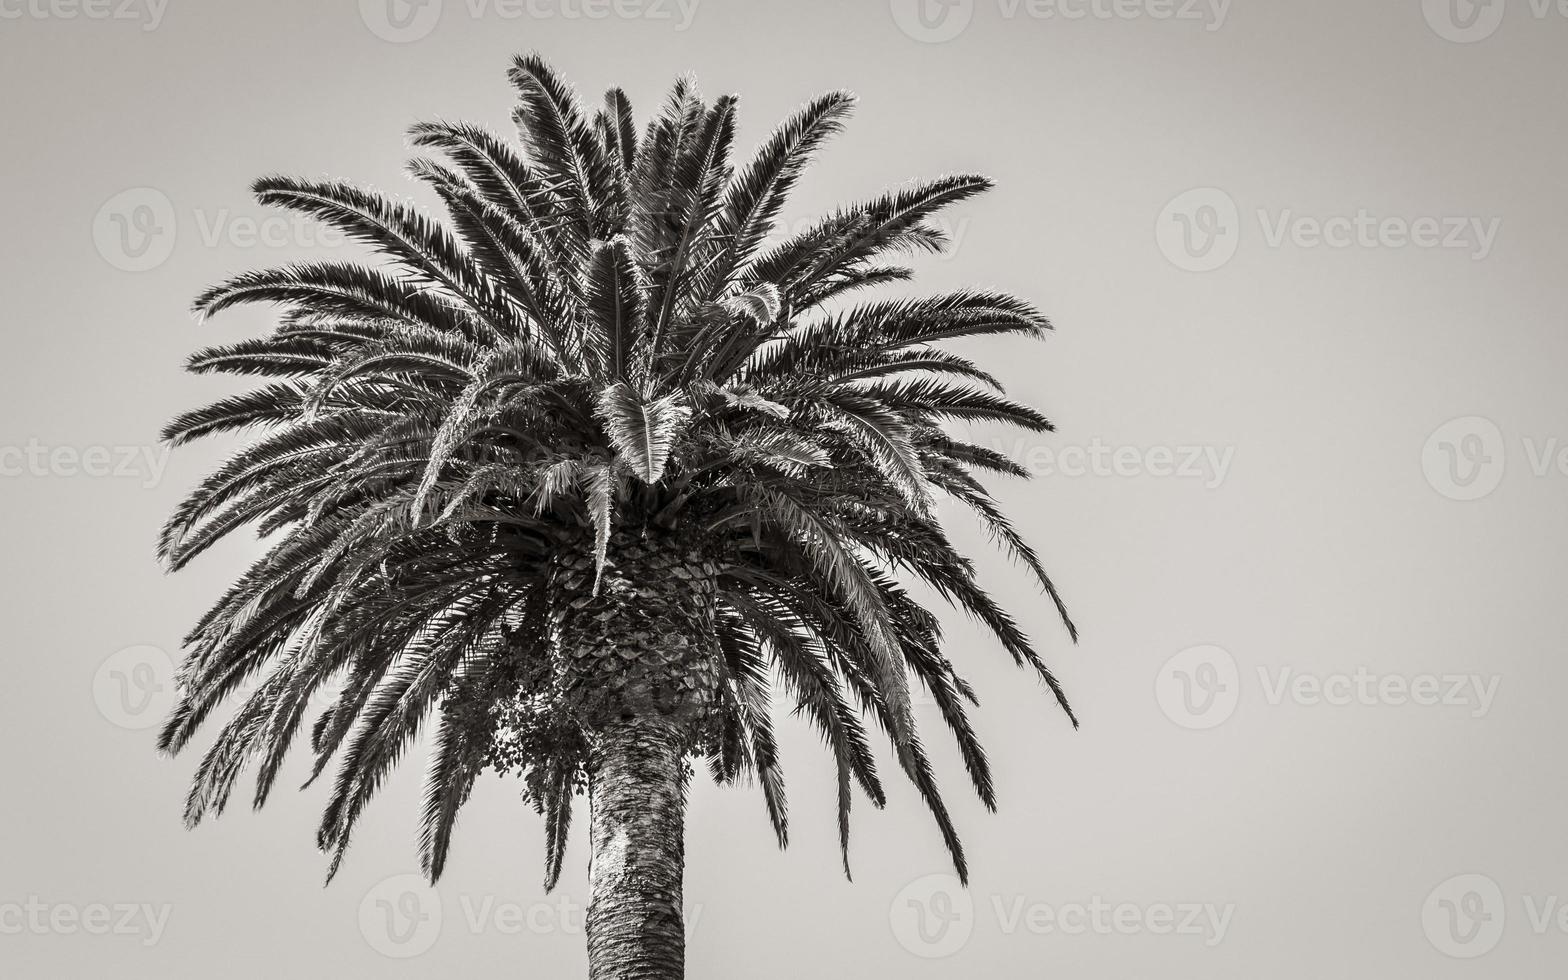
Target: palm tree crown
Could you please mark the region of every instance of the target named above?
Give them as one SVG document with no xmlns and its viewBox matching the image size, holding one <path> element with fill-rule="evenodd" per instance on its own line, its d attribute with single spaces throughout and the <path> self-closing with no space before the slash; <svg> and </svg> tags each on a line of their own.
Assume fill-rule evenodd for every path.
<svg viewBox="0 0 1568 980">
<path fill-rule="evenodd" d="M 520 147 L 463 122 L 415 125 L 411 142 L 442 159 L 415 158 L 409 172 L 438 196 L 449 220 L 346 183 L 266 177 L 253 186 L 260 201 L 317 218 L 380 254 L 386 263 L 310 262 L 238 275 L 198 297 L 200 316 L 246 302 L 276 304 L 280 322 L 268 336 L 195 352 L 190 370 L 259 376 L 261 386 L 175 418 L 164 433 L 174 444 L 241 429 L 259 434 L 183 500 L 161 536 L 160 557 L 179 569 L 234 529 L 255 525 L 269 547 L 188 634 L 178 702 L 159 747 L 177 753 L 228 695 L 249 691 L 200 764 L 185 809 L 189 824 L 222 811 L 243 768 L 256 768 L 255 805 L 264 803 L 312 703 L 338 692 L 308 727 L 316 779 L 339 756 L 318 838 L 335 872 L 363 808 L 428 720 L 434 727 L 420 842 L 425 873 L 440 876 L 458 811 L 482 771 L 515 771 L 548 827 L 547 882 L 553 885 L 596 728 L 634 717 L 664 718 L 721 784 L 745 778 L 759 785 L 781 846 L 786 840 L 786 802 L 772 724 L 773 687 L 818 729 L 837 768 L 845 870 L 852 789 L 884 804 L 866 719 L 888 734 L 898 763 L 934 814 L 961 877 L 966 864 L 911 713 L 911 674 L 936 704 L 981 800 L 994 806 L 992 776 L 965 710 L 976 698 L 944 653 L 938 619 L 899 583 L 907 575 L 973 615 L 1070 710 L 1057 683 L 1011 617 L 977 584 L 973 563 L 949 542 L 933 506 L 942 495 L 966 504 L 1062 609 L 1051 581 L 976 474 L 1028 475 L 1004 455 L 954 437 L 943 424 L 968 419 L 1049 430 L 1045 417 L 1005 397 L 994 377 L 939 342 L 991 334 L 1042 335 L 1050 325 L 1028 302 L 988 290 L 857 302 L 848 294 L 912 276 L 896 257 L 947 245 L 931 216 L 988 188 L 981 176 L 945 176 L 842 209 L 788 237 L 774 233 L 780 207 L 815 151 L 845 120 L 854 99 L 841 91 L 813 100 L 784 123 L 743 167 L 731 163 L 736 98 L 707 102 L 684 80 L 640 132 L 619 89 L 590 117 L 552 69 L 530 55 L 513 63 Z"/>
</svg>

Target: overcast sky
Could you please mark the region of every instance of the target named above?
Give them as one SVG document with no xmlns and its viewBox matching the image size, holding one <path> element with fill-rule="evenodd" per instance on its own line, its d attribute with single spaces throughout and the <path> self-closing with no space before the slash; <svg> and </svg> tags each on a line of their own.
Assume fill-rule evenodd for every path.
<svg viewBox="0 0 1568 980">
<path fill-rule="evenodd" d="M 244 806 L 190 834 L 178 819 L 199 749 L 170 762 L 151 747 L 180 635 L 257 549 L 238 539 L 171 578 L 151 558 L 161 518 L 227 446 L 163 453 L 154 436 L 165 418 L 236 386 L 179 372 L 191 347 L 250 336 L 267 326 L 265 311 L 236 311 L 198 327 L 185 310 L 203 286 L 242 269 L 351 252 L 320 230 L 255 206 L 245 189 L 261 173 L 346 177 L 405 194 L 403 131 L 423 118 L 470 118 L 507 128 L 509 57 L 537 49 L 590 98 L 624 85 L 645 118 L 678 73 L 695 72 L 706 95 L 741 94 L 740 144 L 749 149 L 802 100 L 834 87 L 859 93 L 858 115 L 800 188 L 787 221 L 916 177 L 978 170 L 999 187 L 947 216 L 952 255 L 920 260 L 925 287 L 996 286 L 1033 298 L 1058 325 L 1050 342 L 979 344 L 976 354 L 1060 426 L 1049 438 L 974 433 L 1040 474 L 999 491 L 1059 580 L 1084 633 L 1073 648 L 1037 594 L 955 510 L 952 529 L 1064 679 L 1085 723 L 1075 734 L 1035 683 L 958 615 L 946 616 L 953 658 L 979 689 L 1002 805 L 992 816 L 969 797 L 953 752 L 933 733 L 974 874 L 967 893 L 953 887 L 939 837 L 908 788 L 891 781 L 888 811 L 857 808 L 853 884 L 838 869 L 830 769 L 813 733 L 791 721 L 784 744 L 795 843 L 778 853 L 757 792 L 697 786 L 688 820 L 689 975 L 744 978 L 1528 977 L 1568 958 L 1568 864 L 1562 594 L 1568 563 L 1568 388 L 1564 384 L 1568 17 L 1531 3 L 1208 0 L 993 0 L 742 3 L 731 0 L 377 0 L 251 4 L 148 0 L 0 0 L 5 355 L 0 358 L 0 570 L 8 653 L 0 696 L 0 975 L 29 978 L 582 976 L 586 852 L 580 824 L 559 891 L 542 893 L 542 824 L 498 778 L 475 791 L 438 892 L 415 888 L 418 752 L 369 811 L 340 878 L 325 891 L 312 831 L 325 794 L 280 792 L 259 817 Z"/>
</svg>

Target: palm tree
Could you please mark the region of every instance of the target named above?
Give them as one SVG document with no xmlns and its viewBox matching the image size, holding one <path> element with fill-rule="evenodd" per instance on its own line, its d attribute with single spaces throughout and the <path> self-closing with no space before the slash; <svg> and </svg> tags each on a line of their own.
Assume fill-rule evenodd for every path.
<svg viewBox="0 0 1568 980">
<path fill-rule="evenodd" d="M 958 175 L 906 187 L 840 211 L 781 241 L 771 234 L 783 202 L 816 149 L 843 124 L 854 99 L 832 92 L 799 109 L 740 170 L 730 164 L 736 98 L 707 102 L 683 79 L 640 134 L 625 93 L 612 89 L 590 118 L 555 72 L 533 55 L 513 63 L 521 149 L 467 123 L 417 124 L 411 141 L 446 160 L 414 159 L 409 168 L 444 204 L 449 226 L 413 206 L 341 182 L 265 177 L 253 185 L 258 200 L 323 220 L 390 261 L 381 266 L 316 261 L 238 275 L 199 296 L 198 316 L 257 301 L 281 308 L 270 335 L 197 351 L 188 368 L 267 378 L 263 385 L 177 417 L 163 433 L 172 444 L 254 428 L 261 433 L 188 495 L 164 529 L 159 555 L 176 570 L 237 528 L 254 525 L 269 547 L 187 635 L 178 702 L 158 746 L 178 753 L 225 697 L 254 684 L 201 761 L 184 812 L 189 826 L 223 811 L 242 769 L 256 765 L 255 806 L 265 803 L 315 694 L 340 690 L 309 728 L 314 782 L 340 754 L 317 840 L 335 875 L 364 807 L 428 720 L 435 726 L 418 843 L 428 879 L 443 874 L 457 814 L 482 771 L 515 772 L 547 827 L 546 888 L 558 881 L 575 795 L 589 794 L 591 849 L 588 954 L 594 980 L 682 976 L 683 820 L 691 760 L 701 760 L 718 783 L 756 782 L 781 846 L 787 842 L 786 802 L 771 713 L 775 686 L 820 733 L 837 769 L 839 829 L 846 874 L 852 789 L 885 803 L 866 717 L 887 733 L 898 763 L 933 813 L 960 878 L 966 862 L 911 714 L 911 674 L 939 708 L 981 801 L 994 807 L 992 776 L 965 709 L 976 695 L 943 653 L 939 621 L 896 577 L 911 575 L 974 616 L 1070 710 L 1056 680 L 946 535 L 933 506 L 941 495 L 965 504 L 1062 610 L 1050 578 L 974 474 L 1028 474 L 1004 455 L 955 437 L 942 425 L 956 418 L 1050 430 L 1042 415 L 1003 396 L 995 377 L 937 342 L 981 335 L 1042 335 L 1049 323 L 1025 301 L 986 290 L 851 304 L 849 293 L 912 276 L 889 257 L 945 247 L 930 216 L 989 187 L 984 177 Z"/>
</svg>

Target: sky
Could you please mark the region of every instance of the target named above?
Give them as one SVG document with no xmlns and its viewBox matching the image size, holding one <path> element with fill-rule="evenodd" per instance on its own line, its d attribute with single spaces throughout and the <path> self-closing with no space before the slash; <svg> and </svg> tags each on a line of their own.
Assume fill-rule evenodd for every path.
<svg viewBox="0 0 1568 980">
<path fill-rule="evenodd" d="M 814 94 L 843 87 L 859 94 L 858 114 L 798 189 L 785 225 L 915 178 L 979 171 L 998 187 L 945 216 L 951 253 L 918 259 L 920 292 L 974 284 L 1028 296 L 1056 323 L 1047 342 L 995 341 L 965 347 L 1059 427 L 1044 437 L 972 431 L 1037 474 L 996 488 L 1061 585 L 1084 636 L 1072 646 L 1042 596 L 954 509 L 943 514 L 1066 685 L 1084 725 L 1075 733 L 1034 680 L 958 613 L 944 615 L 953 659 L 982 695 L 977 724 L 997 770 L 999 812 L 966 797 L 961 768 L 923 705 L 973 873 L 962 890 L 913 791 L 890 780 L 888 809 L 856 808 L 852 883 L 838 866 L 832 767 L 803 722 L 784 725 L 793 844 L 778 851 L 757 790 L 696 786 L 688 819 L 689 976 L 746 978 L 1157 977 L 1546 977 L 1568 960 L 1568 861 L 1562 591 L 1568 566 L 1568 388 L 1564 388 L 1568 11 L 1540 0 L 864 0 L 461 0 L 233 3 L 168 0 L 0 0 L 6 356 L 0 359 L 0 590 L 7 654 L 0 692 L 0 975 L 23 978 L 582 976 L 587 857 L 580 822 L 560 887 L 542 892 L 543 827 L 508 779 L 485 780 L 465 810 L 446 876 L 433 892 L 415 880 L 419 751 L 374 803 L 334 884 L 312 842 L 322 787 L 185 831 L 178 817 L 202 743 L 172 761 L 152 749 L 181 635 L 257 548 L 238 538 L 174 577 L 153 561 L 155 530 L 183 493 L 232 447 L 219 443 L 167 453 L 155 437 L 164 420 L 236 386 L 180 372 L 187 351 L 265 330 L 266 311 L 235 311 L 196 325 L 187 305 L 204 286 L 244 269 L 352 252 L 328 232 L 255 205 L 246 186 L 263 173 L 342 177 L 405 195 L 406 127 L 436 117 L 508 126 L 510 57 L 537 50 L 591 99 L 620 84 L 646 117 L 678 74 L 693 72 L 707 96 L 739 92 L 742 148 Z M 304 779 L 303 753 L 281 781 Z"/>
</svg>

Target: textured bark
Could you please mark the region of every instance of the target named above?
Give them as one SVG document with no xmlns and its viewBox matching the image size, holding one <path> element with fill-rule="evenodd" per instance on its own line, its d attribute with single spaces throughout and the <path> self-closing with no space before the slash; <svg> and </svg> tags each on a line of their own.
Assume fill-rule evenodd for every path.
<svg viewBox="0 0 1568 980">
<path fill-rule="evenodd" d="M 609 561 L 595 594 L 592 556 L 578 553 L 562 560 L 555 587 L 558 596 L 555 617 L 560 695 L 588 731 L 631 718 L 652 718 L 683 727 L 701 721 L 715 701 L 719 680 L 718 654 L 712 628 L 713 579 L 718 569 L 699 553 L 687 552 L 668 539 L 649 543 L 629 536 L 612 541 Z"/>
<path fill-rule="evenodd" d="M 684 856 L 685 756 L 696 744 L 719 695 L 720 663 L 713 623 L 713 597 L 717 566 L 700 552 L 671 537 L 649 533 L 619 533 L 611 540 L 602 577 L 597 574 L 591 553 L 569 553 L 560 559 L 554 589 L 555 668 L 557 689 L 587 741 L 591 840 L 590 899 L 586 925 L 591 980 L 680 980 L 684 974 L 682 887 Z"/>
<path fill-rule="evenodd" d="M 591 832 L 590 899 L 586 923 L 590 979 L 595 980 L 680 980 L 684 975 L 685 943 L 682 914 L 682 883 L 684 856 L 684 810 L 683 761 L 685 737 L 679 728 L 659 719 L 639 718 L 605 726 L 591 736 L 590 769 Z"/>
</svg>

